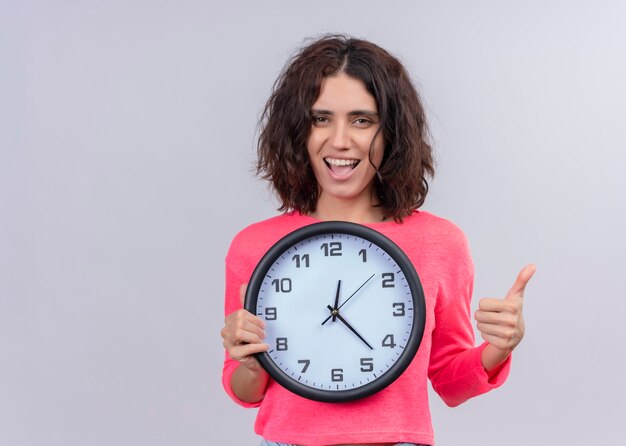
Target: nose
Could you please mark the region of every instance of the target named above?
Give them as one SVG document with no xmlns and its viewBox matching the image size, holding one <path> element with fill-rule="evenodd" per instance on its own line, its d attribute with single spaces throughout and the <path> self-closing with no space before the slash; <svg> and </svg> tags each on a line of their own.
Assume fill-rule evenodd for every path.
<svg viewBox="0 0 626 446">
<path fill-rule="evenodd" d="M 344 123 L 336 123 L 332 128 L 332 133 L 330 136 L 330 143 L 333 148 L 338 149 L 348 149 L 350 146 L 350 137 L 348 125 Z"/>
</svg>

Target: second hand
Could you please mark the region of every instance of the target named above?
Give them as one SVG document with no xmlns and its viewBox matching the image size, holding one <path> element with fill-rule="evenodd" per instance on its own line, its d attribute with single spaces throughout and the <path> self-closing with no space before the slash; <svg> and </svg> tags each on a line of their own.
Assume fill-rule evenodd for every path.
<svg viewBox="0 0 626 446">
<path fill-rule="evenodd" d="M 375 276 L 375 274 L 372 274 L 369 278 L 350 295 L 341 305 L 334 309 L 338 310 L 344 306 L 353 296 Z M 321 325 L 323 325 L 330 320 L 333 316 L 332 313 L 330 316 L 323 321 Z"/>
</svg>

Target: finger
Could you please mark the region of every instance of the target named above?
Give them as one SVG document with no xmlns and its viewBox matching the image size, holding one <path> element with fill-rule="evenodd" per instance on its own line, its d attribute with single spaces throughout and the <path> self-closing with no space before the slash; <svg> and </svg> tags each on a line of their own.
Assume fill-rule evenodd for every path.
<svg viewBox="0 0 626 446">
<path fill-rule="evenodd" d="M 239 361 L 243 361 L 247 358 L 256 353 L 266 352 L 269 348 L 268 344 L 260 343 L 262 344 L 244 344 L 238 345 L 228 349 L 229 356 L 233 359 Z"/>
<path fill-rule="evenodd" d="M 514 298 L 523 298 L 526 285 L 534 274 L 536 270 L 536 265 L 530 264 L 524 267 L 520 272 L 517 277 L 515 282 L 507 294 L 506 299 Z"/>
<path fill-rule="evenodd" d="M 494 298 L 484 298 L 479 301 L 479 310 L 485 312 L 504 313 L 508 313 L 517 314 L 522 303 L 511 300 L 500 299 Z"/>
<path fill-rule="evenodd" d="M 515 326 L 517 319 L 516 315 L 510 312 L 501 312 L 485 311 L 477 310 L 475 313 L 475 320 L 480 323 L 497 324 L 510 327 Z"/>
<path fill-rule="evenodd" d="M 227 322 L 223 330 L 223 338 L 227 339 L 233 343 L 244 342 L 259 342 L 254 340 L 250 340 L 250 335 L 253 335 L 260 340 L 264 339 L 266 335 L 262 325 L 259 324 L 260 320 L 251 318 L 249 319 L 242 319 L 227 321 Z"/>
<path fill-rule="evenodd" d="M 265 339 L 266 335 L 265 331 L 261 329 L 256 325 L 250 322 L 251 321 L 247 321 L 244 325 L 236 330 L 236 338 L 241 342 L 252 343 L 252 342 L 256 343 L 260 342 Z"/>
<path fill-rule="evenodd" d="M 511 327 L 498 324 L 478 323 L 477 326 L 478 329 L 482 335 L 488 335 L 497 337 L 508 340 L 512 339 L 515 334 L 515 329 Z"/>
<path fill-rule="evenodd" d="M 264 338 L 254 333 L 243 330 L 236 330 L 232 336 L 227 336 L 222 339 L 224 339 L 223 344 L 226 349 L 230 349 L 241 345 L 256 344 L 261 344 Z"/>
<path fill-rule="evenodd" d="M 233 327 L 242 327 L 248 322 L 257 326 L 264 330 L 265 326 L 265 323 L 262 319 L 246 310 L 241 309 L 235 311 L 229 315 L 225 319 L 225 325 Z"/>
<path fill-rule="evenodd" d="M 242 310 L 238 310 L 239 312 L 248 314 L 248 317 L 241 317 L 237 314 L 231 314 L 226 318 L 225 325 L 221 331 L 221 335 L 224 341 L 225 348 L 227 348 L 242 342 L 260 342 L 266 335 L 262 325 L 263 323 L 257 318 Z M 255 338 L 251 339 L 251 335 L 255 335 Z"/>
<path fill-rule="evenodd" d="M 249 355 L 239 360 L 242 366 L 243 366 L 250 370 L 256 371 L 260 369 L 262 369 L 262 367 L 257 359 L 254 355 Z M 261 352 L 256 352 L 259 353 L 263 353 Z"/>
<path fill-rule="evenodd" d="M 240 301 L 242 306 L 244 306 L 246 290 L 247 290 L 248 283 L 243 283 L 240 287 L 240 291 L 239 289 L 240 295 Z"/>
</svg>

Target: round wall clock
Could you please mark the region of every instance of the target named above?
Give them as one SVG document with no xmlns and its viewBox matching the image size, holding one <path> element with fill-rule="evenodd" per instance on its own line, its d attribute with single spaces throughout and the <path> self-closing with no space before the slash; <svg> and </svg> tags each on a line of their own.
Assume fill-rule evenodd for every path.
<svg viewBox="0 0 626 446">
<path fill-rule="evenodd" d="M 268 351 L 256 355 L 260 363 L 274 380 L 289 390 L 303 397 L 323 402 L 342 402 L 363 398 L 383 389 L 399 377 L 415 356 L 422 338 L 425 321 L 425 304 L 423 290 L 417 273 L 406 255 L 395 243 L 375 230 L 353 223 L 332 221 L 313 224 L 294 231 L 273 245 L 255 268 L 246 292 L 245 308 L 265 321 L 266 341 L 270 346 Z"/>
</svg>

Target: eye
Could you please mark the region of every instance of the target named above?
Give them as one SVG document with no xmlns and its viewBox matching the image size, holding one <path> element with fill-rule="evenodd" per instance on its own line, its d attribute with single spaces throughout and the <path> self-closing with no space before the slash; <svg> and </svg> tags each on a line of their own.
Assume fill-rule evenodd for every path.
<svg viewBox="0 0 626 446">
<path fill-rule="evenodd" d="M 312 118 L 313 125 L 323 125 L 328 123 L 329 121 L 328 117 L 320 115 L 313 115 Z"/>
<path fill-rule="evenodd" d="M 353 124 L 354 124 L 360 127 L 368 127 L 374 123 L 371 119 L 363 117 L 360 117 L 353 120 Z"/>
</svg>

